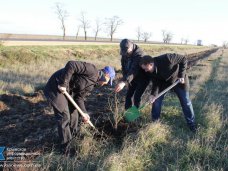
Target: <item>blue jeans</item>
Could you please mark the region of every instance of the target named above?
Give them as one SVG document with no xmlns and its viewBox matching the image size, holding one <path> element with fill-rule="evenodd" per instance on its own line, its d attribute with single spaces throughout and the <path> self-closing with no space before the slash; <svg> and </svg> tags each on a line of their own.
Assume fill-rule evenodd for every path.
<svg viewBox="0 0 228 171">
<path fill-rule="evenodd" d="M 191 101 L 189 97 L 189 92 L 182 88 L 181 89 L 178 85 L 172 89 L 174 90 L 174 91 L 177 95 L 180 101 L 182 108 L 186 121 L 189 126 L 195 125 L 195 117 L 193 107 Z M 152 118 L 152 121 L 158 120 L 160 117 L 162 103 L 164 98 L 165 94 L 163 95 L 157 99 L 155 101 L 152 106 L 152 110 L 151 114 Z"/>
</svg>

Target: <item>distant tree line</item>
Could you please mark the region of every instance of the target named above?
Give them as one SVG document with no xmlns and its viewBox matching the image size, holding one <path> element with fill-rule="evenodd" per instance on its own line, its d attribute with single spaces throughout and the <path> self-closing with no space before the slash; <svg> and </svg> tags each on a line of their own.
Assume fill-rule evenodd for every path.
<svg viewBox="0 0 228 171">
<path fill-rule="evenodd" d="M 114 17 L 107 18 L 106 17 L 104 22 L 99 18 L 96 19 L 94 28 L 93 29 L 94 35 L 94 39 L 97 40 L 98 34 L 102 31 L 103 27 L 107 33 L 109 37 L 110 35 L 110 40 L 113 41 L 114 34 L 117 32 L 119 26 L 123 24 L 123 21 L 117 16 L 112 16 Z M 62 31 L 63 31 L 63 40 L 65 39 L 66 35 L 66 23 L 65 25 L 68 16 L 69 16 L 67 11 L 64 8 L 63 4 L 59 3 L 57 3 L 55 4 L 56 8 L 56 13 L 60 22 Z M 91 28 L 91 21 L 87 19 L 86 12 L 82 11 L 80 14 L 80 16 L 79 20 L 80 24 L 77 26 L 76 33 L 76 39 L 78 39 L 78 37 L 80 29 L 83 29 L 84 33 L 84 39 L 87 40 L 87 37 L 88 29 Z"/>
<path fill-rule="evenodd" d="M 114 35 L 122 24 L 124 23 L 122 19 L 121 18 L 117 16 L 113 16 L 109 18 L 105 18 L 103 22 L 100 18 L 96 18 L 94 26 L 91 26 L 91 21 L 89 20 L 88 19 L 85 11 L 81 11 L 80 15 L 78 20 L 80 24 L 76 27 L 76 34 L 75 38 L 78 39 L 79 33 L 81 29 L 83 30 L 84 34 L 84 39 L 87 40 L 88 33 L 88 29 L 92 28 L 94 35 L 94 40 L 96 41 L 101 31 L 104 30 L 110 38 L 110 41 L 113 41 Z M 63 31 L 63 39 L 65 39 L 66 35 L 66 26 L 65 24 L 67 19 L 69 15 L 67 11 L 64 8 L 63 4 L 57 3 L 56 4 L 56 13 L 60 22 L 62 31 Z M 141 27 L 139 25 L 136 29 L 136 34 L 137 40 L 138 42 L 142 41 L 147 43 L 152 36 L 152 33 L 147 31 L 143 31 Z M 163 43 L 167 44 L 171 43 L 172 40 L 174 36 L 175 35 L 171 32 L 166 30 L 162 30 L 161 32 L 162 38 Z M 180 44 L 188 44 L 189 40 L 186 38 L 181 38 Z"/>
</svg>

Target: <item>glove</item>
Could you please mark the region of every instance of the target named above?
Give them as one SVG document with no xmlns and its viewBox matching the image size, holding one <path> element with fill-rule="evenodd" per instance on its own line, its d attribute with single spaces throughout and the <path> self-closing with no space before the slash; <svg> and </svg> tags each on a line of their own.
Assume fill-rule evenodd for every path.
<svg viewBox="0 0 228 171">
<path fill-rule="evenodd" d="M 118 92 L 122 90 L 126 84 L 127 83 L 121 82 L 120 83 L 119 82 L 115 88 L 115 92 Z"/>
</svg>

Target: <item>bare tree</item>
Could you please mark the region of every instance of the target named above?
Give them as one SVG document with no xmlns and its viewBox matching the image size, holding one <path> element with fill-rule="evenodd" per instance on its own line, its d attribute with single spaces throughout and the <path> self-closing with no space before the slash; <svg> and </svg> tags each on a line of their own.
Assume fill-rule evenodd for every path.
<svg viewBox="0 0 228 171">
<path fill-rule="evenodd" d="M 145 43 L 146 42 L 147 42 L 151 36 L 152 34 L 148 32 L 144 32 L 142 33 L 142 37 Z"/>
<path fill-rule="evenodd" d="M 59 3 L 56 3 L 56 13 L 58 17 L 59 21 L 60 19 L 61 24 L 61 28 L 63 31 L 63 39 L 65 39 L 66 33 L 66 28 L 65 23 L 67 16 L 68 18 L 68 13 L 67 11 L 63 9 L 63 5 Z"/>
<path fill-rule="evenodd" d="M 162 30 L 163 42 L 166 43 L 170 43 L 171 39 L 172 41 L 173 35 L 172 33 L 165 30 Z"/>
<path fill-rule="evenodd" d="M 117 27 L 121 25 L 122 23 L 123 25 L 123 21 L 117 16 L 113 16 L 112 18 L 106 18 L 105 26 L 106 24 L 107 28 L 109 37 L 110 35 L 111 41 L 113 40 L 113 36 L 116 31 L 117 31 Z"/>
<path fill-rule="evenodd" d="M 137 36 L 137 37 L 138 43 L 139 41 L 142 36 L 142 32 L 140 26 L 138 26 L 136 30 Z"/>
<path fill-rule="evenodd" d="M 224 49 L 228 48 L 228 42 L 226 41 L 224 41 L 222 46 Z"/>
<path fill-rule="evenodd" d="M 190 40 L 186 38 L 184 41 L 186 45 L 187 45 L 189 41 Z"/>
<path fill-rule="evenodd" d="M 94 31 L 95 33 L 95 42 L 97 39 L 98 34 L 101 30 L 101 27 L 103 24 L 99 18 L 97 18 L 96 21 L 95 25 L 96 23 Z"/>
<path fill-rule="evenodd" d="M 90 28 L 90 21 L 86 19 L 86 15 L 85 17 L 86 12 L 82 11 L 84 12 L 81 12 L 81 18 L 79 20 L 81 23 L 81 27 L 83 28 L 85 37 L 85 40 L 87 40 L 87 29 Z"/>
<path fill-rule="evenodd" d="M 77 41 L 79 33 L 81 26 L 82 25 L 78 25 L 77 27 L 76 38 Z"/>
<path fill-rule="evenodd" d="M 183 44 L 184 40 L 184 38 L 181 38 L 181 44 Z"/>
</svg>

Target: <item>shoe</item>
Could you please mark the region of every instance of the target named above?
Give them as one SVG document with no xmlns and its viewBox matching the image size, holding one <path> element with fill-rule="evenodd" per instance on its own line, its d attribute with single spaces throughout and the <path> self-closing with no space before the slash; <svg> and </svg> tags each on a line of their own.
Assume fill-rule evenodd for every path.
<svg viewBox="0 0 228 171">
<path fill-rule="evenodd" d="M 65 153 L 66 158 L 67 157 L 71 157 L 69 158 L 75 157 L 77 153 L 75 149 L 76 148 L 69 148 Z"/>
<path fill-rule="evenodd" d="M 196 133 L 197 129 L 195 125 L 190 125 L 189 128 L 193 133 Z"/>
<path fill-rule="evenodd" d="M 65 155 L 68 150 L 70 146 L 69 143 L 64 143 L 66 144 L 61 144 L 59 148 L 59 151 L 61 155 Z"/>
</svg>

